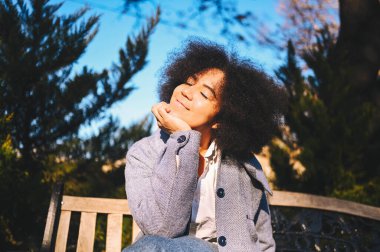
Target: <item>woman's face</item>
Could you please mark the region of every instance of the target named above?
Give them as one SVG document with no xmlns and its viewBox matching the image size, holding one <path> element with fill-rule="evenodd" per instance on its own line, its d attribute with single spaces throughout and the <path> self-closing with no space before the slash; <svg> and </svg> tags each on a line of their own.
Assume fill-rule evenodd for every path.
<svg viewBox="0 0 380 252">
<path fill-rule="evenodd" d="M 185 83 L 181 84 L 174 89 L 170 102 L 171 112 L 178 117 L 188 123 L 191 128 L 195 130 L 200 130 L 213 127 L 211 123 L 212 119 L 216 116 L 220 109 L 220 98 L 224 77 L 224 73 L 219 69 L 215 68 L 211 68 L 196 74 L 188 78 Z"/>
</svg>

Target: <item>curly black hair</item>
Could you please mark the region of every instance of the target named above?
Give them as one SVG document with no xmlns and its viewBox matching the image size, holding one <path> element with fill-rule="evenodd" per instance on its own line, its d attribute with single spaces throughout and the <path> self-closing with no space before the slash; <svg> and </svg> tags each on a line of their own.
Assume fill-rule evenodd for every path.
<svg viewBox="0 0 380 252">
<path fill-rule="evenodd" d="M 276 84 L 271 78 L 258 68 L 248 59 L 241 58 L 235 53 L 230 53 L 222 46 L 209 41 L 197 39 L 190 39 L 185 42 L 182 48 L 171 53 L 165 66 L 162 70 L 159 85 L 159 94 L 161 100 L 169 103 L 174 89 L 180 84 L 185 82 L 190 76 L 211 68 L 217 68 L 223 71 L 225 75 L 222 87 L 220 111 L 215 119 L 219 124 L 218 128 L 212 132 L 218 146 L 222 151 L 224 156 L 230 156 L 238 160 L 246 160 L 252 157 L 252 153 L 258 153 L 272 138 L 281 122 L 286 105 L 286 95 L 284 89 Z"/>
</svg>

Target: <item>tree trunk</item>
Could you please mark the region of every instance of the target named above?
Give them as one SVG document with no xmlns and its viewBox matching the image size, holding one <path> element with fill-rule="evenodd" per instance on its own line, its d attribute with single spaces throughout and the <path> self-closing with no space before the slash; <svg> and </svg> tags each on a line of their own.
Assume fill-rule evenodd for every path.
<svg viewBox="0 0 380 252">
<path fill-rule="evenodd" d="M 376 99 L 379 106 L 380 104 L 380 89 L 378 83 L 378 79 L 380 64 L 380 4 L 379 0 L 339 0 L 340 10 L 340 19 L 341 23 L 337 43 L 335 48 L 331 55 L 331 61 L 338 71 L 342 67 L 347 69 L 348 76 L 347 80 L 365 94 L 371 97 L 370 100 Z"/>
</svg>

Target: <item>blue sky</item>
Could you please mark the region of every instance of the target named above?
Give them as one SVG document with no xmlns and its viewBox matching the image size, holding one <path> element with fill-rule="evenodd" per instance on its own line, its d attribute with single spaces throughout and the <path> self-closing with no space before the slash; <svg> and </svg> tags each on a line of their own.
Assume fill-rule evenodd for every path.
<svg viewBox="0 0 380 252">
<path fill-rule="evenodd" d="M 140 120 L 150 113 L 150 109 L 153 104 L 158 102 L 157 90 L 158 72 L 166 60 L 168 52 L 180 46 L 182 41 L 191 36 L 198 36 L 218 42 L 236 50 L 240 55 L 251 58 L 268 73 L 272 75 L 275 68 L 281 63 L 273 51 L 256 45 L 246 46 L 229 42 L 218 34 L 218 24 L 205 21 L 204 27 L 196 26 L 188 30 L 182 30 L 160 23 L 151 37 L 148 56 L 148 63 L 145 68 L 134 76 L 132 82 L 137 88 L 129 97 L 113 106 L 108 112 L 119 119 L 121 126 L 127 126 L 136 121 Z M 99 32 L 75 66 L 75 69 L 80 69 L 85 65 L 92 69 L 99 70 L 110 67 L 113 62 L 118 62 L 118 51 L 124 44 L 128 35 L 136 34 L 143 23 L 136 25 L 135 18 L 131 15 L 121 13 L 123 0 L 110 0 L 106 1 L 96 0 L 66 0 L 58 13 L 63 14 L 71 13 L 86 5 L 91 7 L 90 14 L 101 14 Z M 277 0 L 240 0 L 238 8 L 242 10 L 250 10 L 272 27 L 280 18 L 277 12 Z M 176 1 L 159 1 L 164 16 L 175 18 L 176 14 L 175 10 L 181 9 L 187 11 L 191 6 L 192 0 Z M 95 132 L 99 124 L 95 123 L 81 130 L 81 135 L 85 137 Z M 144 14 L 154 14 L 154 6 L 148 2 L 143 8 Z M 62 1 L 53 0 L 49 3 L 57 3 Z"/>
</svg>

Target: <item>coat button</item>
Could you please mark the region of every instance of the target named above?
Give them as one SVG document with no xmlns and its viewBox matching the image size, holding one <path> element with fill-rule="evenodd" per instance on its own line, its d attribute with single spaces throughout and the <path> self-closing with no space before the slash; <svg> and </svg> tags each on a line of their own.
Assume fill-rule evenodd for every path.
<svg viewBox="0 0 380 252">
<path fill-rule="evenodd" d="M 182 135 L 177 139 L 178 144 L 179 143 L 183 143 L 186 139 L 186 136 Z"/>
<path fill-rule="evenodd" d="M 219 198 L 223 198 L 225 195 L 224 189 L 223 188 L 219 188 L 217 191 L 217 195 Z"/>
<path fill-rule="evenodd" d="M 221 235 L 218 239 L 218 244 L 223 247 L 225 246 L 227 242 L 226 241 L 226 237 L 222 236 Z"/>
<path fill-rule="evenodd" d="M 258 238 L 257 234 L 254 234 L 253 237 L 252 237 L 254 242 L 257 242 Z"/>
</svg>

